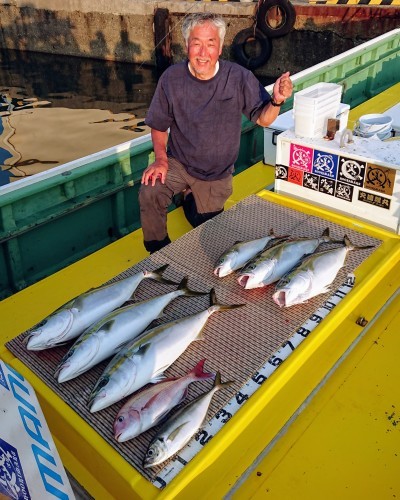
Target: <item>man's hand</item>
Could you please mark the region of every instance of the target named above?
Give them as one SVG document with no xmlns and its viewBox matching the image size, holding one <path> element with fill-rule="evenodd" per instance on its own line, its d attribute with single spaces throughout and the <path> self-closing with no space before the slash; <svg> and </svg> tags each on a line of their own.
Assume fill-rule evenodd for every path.
<svg viewBox="0 0 400 500">
<path fill-rule="evenodd" d="M 291 81 L 289 72 L 286 72 L 279 77 L 276 81 L 273 88 L 273 98 L 275 102 L 280 103 L 284 101 L 292 95 L 293 87 L 292 81 Z"/>
<path fill-rule="evenodd" d="M 151 185 L 154 186 L 157 179 L 160 179 L 161 183 L 165 185 L 165 181 L 168 169 L 168 160 L 157 160 L 147 167 L 144 171 L 142 177 L 141 183 L 147 185 L 151 182 Z"/>
</svg>

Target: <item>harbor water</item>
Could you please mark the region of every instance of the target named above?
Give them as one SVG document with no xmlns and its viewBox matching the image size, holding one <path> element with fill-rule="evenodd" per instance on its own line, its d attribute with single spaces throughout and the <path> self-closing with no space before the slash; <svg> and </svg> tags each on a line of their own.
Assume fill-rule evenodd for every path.
<svg viewBox="0 0 400 500">
<path fill-rule="evenodd" d="M 0 186 L 20 179 L 132 139 L 149 132 L 143 121 L 157 83 L 158 75 L 154 68 L 131 64 L 30 52 L 5 51 L 0 50 Z"/>
</svg>

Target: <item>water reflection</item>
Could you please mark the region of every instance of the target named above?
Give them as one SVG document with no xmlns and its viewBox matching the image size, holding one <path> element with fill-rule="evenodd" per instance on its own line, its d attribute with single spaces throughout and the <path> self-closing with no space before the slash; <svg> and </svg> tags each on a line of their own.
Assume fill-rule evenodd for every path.
<svg viewBox="0 0 400 500">
<path fill-rule="evenodd" d="M 155 89 L 158 76 L 156 70 L 131 64 L 35 53 L 0 50 L 0 186 L 5 184 L 129 140 L 149 132 L 143 120 Z"/>
</svg>

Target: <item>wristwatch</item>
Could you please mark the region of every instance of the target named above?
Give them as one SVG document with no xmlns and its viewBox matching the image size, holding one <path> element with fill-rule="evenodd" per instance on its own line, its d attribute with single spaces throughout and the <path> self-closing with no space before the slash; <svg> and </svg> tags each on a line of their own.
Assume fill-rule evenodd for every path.
<svg viewBox="0 0 400 500">
<path fill-rule="evenodd" d="M 281 107 L 285 102 L 285 101 L 284 99 L 281 103 L 277 103 L 274 99 L 274 97 L 271 97 L 270 104 L 271 102 L 272 106 L 277 107 Z"/>
</svg>

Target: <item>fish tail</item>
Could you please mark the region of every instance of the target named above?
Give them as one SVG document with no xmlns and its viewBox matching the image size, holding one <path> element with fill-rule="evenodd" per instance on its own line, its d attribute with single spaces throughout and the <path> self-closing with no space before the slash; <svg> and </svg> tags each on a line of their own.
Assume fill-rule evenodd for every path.
<svg viewBox="0 0 400 500">
<path fill-rule="evenodd" d="M 200 379 L 207 379 L 211 378 L 215 376 L 215 373 L 204 372 L 204 370 L 203 370 L 206 359 L 202 359 L 191 371 L 189 375 L 193 375 L 193 378 Z"/>
<path fill-rule="evenodd" d="M 215 379 L 213 389 L 218 390 L 222 389 L 231 385 L 235 382 L 233 381 L 229 381 L 222 383 L 221 380 L 221 374 L 218 370 L 215 377 Z"/>
<path fill-rule="evenodd" d="M 188 278 L 186 275 L 179 284 L 178 289 L 182 291 L 184 295 L 189 296 L 199 296 L 206 295 L 210 292 L 200 292 L 189 289 L 188 284 Z"/>
<path fill-rule="evenodd" d="M 208 309 L 212 309 L 214 311 L 221 311 L 233 309 L 245 306 L 247 304 L 237 304 L 227 305 L 218 303 L 214 287 L 210 292 L 210 308 Z"/>
<path fill-rule="evenodd" d="M 162 276 L 163 272 L 168 268 L 169 264 L 166 264 L 162 266 L 153 271 L 145 272 L 145 277 L 151 278 L 157 281 L 159 281 L 166 284 L 171 284 L 175 285 L 179 284 L 174 281 L 167 279 Z"/>
<path fill-rule="evenodd" d="M 360 250 L 373 248 L 375 247 L 374 245 L 358 246 L 355 245 L 351 243 L 351 242 L 347 235 L 345 235 L 343 239 L 343 241 L 345 245 L 348 250 Z"/>
</svg>

